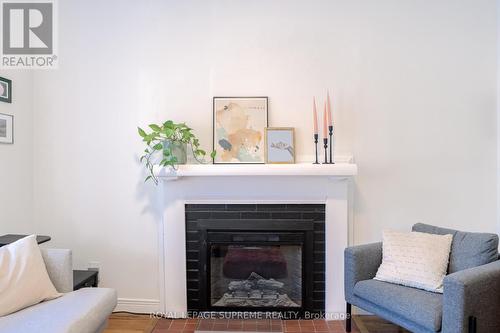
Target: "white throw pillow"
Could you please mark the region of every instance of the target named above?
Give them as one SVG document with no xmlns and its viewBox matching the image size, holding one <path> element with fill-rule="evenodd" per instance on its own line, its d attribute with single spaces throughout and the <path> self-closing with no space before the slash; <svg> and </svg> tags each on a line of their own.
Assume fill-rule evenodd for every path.
<svg viewBox="0 0 500 333">
<path fill-rule="evenodd" d="M 453 235 L 439 235 L 416 232 L 407 232 L 383 231 L 383 254 L 382 263 L 377 272 L 375 279 L 380 280 L 440 293 L 443 293 L 443 280 L 447 272 L 450 251 Z"/>
<path fill-rule="evenodd" d="M 32 235 L 0 248 L 0 317 L 4 316 L 40 302 L 46 300 L 54 299 L 62 295 L 57 292 L 49 277 L 39 248 L 34 235 Z"/>
</svg>

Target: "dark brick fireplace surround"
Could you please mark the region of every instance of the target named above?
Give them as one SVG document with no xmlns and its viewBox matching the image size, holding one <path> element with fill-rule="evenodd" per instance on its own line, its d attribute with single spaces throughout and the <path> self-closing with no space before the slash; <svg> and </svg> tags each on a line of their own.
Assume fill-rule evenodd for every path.
<svg viewBox="0 0 500 333">
<path fill-rule="evenodd" d="M 189 311 L 253 311 L 267 311 L 282 312 L 290 310 L 300 314 L 308 312 L 323 312 L 325 308 L 325 204 L 187 204 L 185 207 L 186 217 L 187 303 Z M 211 259 L 216 252 L 218 256 L 224 256 L 224 273 L 241 278 L 232 266 L 228 248 L 239 250 L 239 246 L 248 247 L 261 246 L 265 248 L 278 249 L 286 247 L 298 247 L 301 260 L 299 272 L 303 273 L 298 279 L 302 288 L 298 307 L 283 307 L 215 306 L 211 300 L 211 294 L 215 281 L 211 281 Z M 277 281 L 287 265 L 277 260 L 266 269 L 262 268 L 263 272 L 273 272 Z M 249 262 L 241 267 L 250 271 Z M 288 262 L 288 274 L 292 269 L 292 264 Z"/>
</svg>

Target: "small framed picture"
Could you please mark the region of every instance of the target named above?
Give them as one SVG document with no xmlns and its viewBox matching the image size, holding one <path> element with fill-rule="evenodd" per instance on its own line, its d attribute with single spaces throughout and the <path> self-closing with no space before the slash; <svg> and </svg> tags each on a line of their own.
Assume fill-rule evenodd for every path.
<svg viewBox="0 0 500 333">
<path fill-rule="evenodd" d="M 0 143 L 12 144 L 14 139 L 13 138 L 13 117 L 12 115 L 0 114 Z"/>
<path fill-rule="evenodd" d="M 295 163 L 295 151 L 294 128 L 278 127 L 270 127 L 265 129 L 265 145 L 266 149 L 265 153 L 266 159 L 266 163 L 273 164 L 291 164 Z"/>
<path fill-rule="evenodd" d="M 213 97 L 213 148 L 216 153 L 214 164 L 253 164 L 264 163 L 265 159 L 264 146 L 264 133 L 265 129 L 268 125 L 268 97 Z"/>
<path fill-rule="evenodd" d="M 1 77 L 0 78 L 0 101 L 8 103 L 12 103 L 12 81 L 8 79 Z"/>
</svg>

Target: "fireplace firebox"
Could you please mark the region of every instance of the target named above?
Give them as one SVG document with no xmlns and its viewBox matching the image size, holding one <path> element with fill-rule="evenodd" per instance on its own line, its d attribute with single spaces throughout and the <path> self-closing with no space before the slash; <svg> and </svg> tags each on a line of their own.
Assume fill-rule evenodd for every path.
<svg viewBox="0 0 500 333">
<path fill-rule="evenodd" d="M 186 218 L 188 311 L 252 311 L 256 312 L 267 311 L 281 312 L 290 311 L 301 314 L 308 312 L 324 312 L 324 259 L 325 255 L 324 232 L 324 205 L 313 205 L 186 205 Z"/>
</svg>

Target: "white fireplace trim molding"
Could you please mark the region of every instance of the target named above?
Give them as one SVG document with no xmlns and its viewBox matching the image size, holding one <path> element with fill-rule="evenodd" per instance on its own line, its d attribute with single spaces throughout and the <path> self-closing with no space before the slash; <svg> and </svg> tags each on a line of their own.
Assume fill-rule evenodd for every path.
<svg viewBox="0 0 500 333">
<path fill-rule="evenodd" d="M 161 223 L 159 225 L 159 261 L 160 283 L 160 310 L 170 317 L 186 317 L 187 311 L 186 263 L 185 242 L 185 204 L 242 204 L 246 203 L 257 204 L 325 204 L 326 264 L 326 282 L 325 311 L 331 313 L 342 313 L 345 309 L 343 282 L 344 278 L 343 261 L 343 249 L 350 243 L 352 226 L 352 204 L 350 186 L 352 173 L 344 175 L 338 174 L 334 176 L 323 175 L 319 176 L 238 176 L 186 177 L 173 182 L 165 182 L 160 188 L 160 193 L 164 207 Z"/>
</svg>

